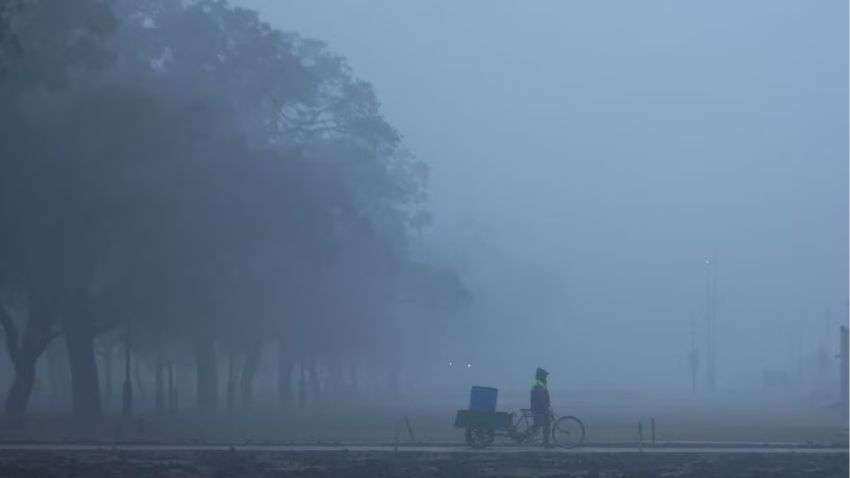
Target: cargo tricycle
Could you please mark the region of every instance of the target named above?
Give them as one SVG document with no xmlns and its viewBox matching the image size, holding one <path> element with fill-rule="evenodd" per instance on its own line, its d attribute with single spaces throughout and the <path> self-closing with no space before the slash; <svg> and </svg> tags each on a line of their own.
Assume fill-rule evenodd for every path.
<svg viewBox="0 0 850 478">
<path fill-rule="evenodd" d="M 534 445 L 543 442 L 544 427 L 534 424 L 534 415 L 530 409 L 523 409 L 512 413 L 496 411 L 497 389 L 489 387 L 472 387 L 470 397 L 470 409 L 457 411 L 454 426 L 465 429 L 465 439 L 467 444 L 473 448 L 485 448 L 491 445 L 497 436 L 505 436 L 519 444 Z M 564 448 L 574 448 L 582 445 L 585 439 L 586 431 L 584 424 L 574 416 L 558 417 L 549 409 L 550 437 L 549 443 Z"/>
</svg>

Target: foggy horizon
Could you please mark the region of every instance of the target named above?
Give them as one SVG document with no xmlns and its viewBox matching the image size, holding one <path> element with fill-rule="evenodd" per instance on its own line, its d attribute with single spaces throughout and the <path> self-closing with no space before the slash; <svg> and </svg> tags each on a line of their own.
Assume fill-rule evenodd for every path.
<svg viewBox="0 0 850 478">
<path fill-rule="evenodd" d="M 847 0 L 756 0 L 741 2 L 498 0 L 0 0 L 0 476 L 367 477 L 654 477 L 848 476 L 850 237 L 850 11 Z"/>
<path fill-rule="evenodd" d="M 355 75 L 373 82 L 383 110 L 415 154 L 430 165 L 429 202 L 435 223 L 422 237 L 421 254 L 453 259 L 476 299 L 451 330 L 462 344 L 447 347 L 447 356 L 469 354 L 477 369 L 468 380 L 522 387 L 534 366 L 547 365 L 557 385 L 689 388 L 687 364 L 692 322 L 705 365 L 705 257 L 713 257 L 718 265 L 717 372 L 719 389 L 760 387 L 762 370 L 792 368 L 826 339 L 847 318 L 848 210 L 846 5 L 835 2 L 806 3 L 782 1 L 682 5 L 667 1 L 632 3 L 407 2 L 347 1 L 333 4 L 240 0 L 234 4 L 256 9 L 272 26 L 319 39 L 347 58 Z"/>
</svg>

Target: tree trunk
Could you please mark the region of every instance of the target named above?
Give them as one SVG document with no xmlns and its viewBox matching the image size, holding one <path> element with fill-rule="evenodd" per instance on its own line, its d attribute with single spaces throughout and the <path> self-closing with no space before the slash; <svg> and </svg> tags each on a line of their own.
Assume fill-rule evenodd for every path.
<svg viewBox="0 0 850 478">
<path fill-rule="evenodd" d="M 52 303 L 49 299 L 34 293 L 30 296 L 29 317 L 22 342 L 18 343 L 18 329 L 4 308 L 0 305 L 0 317 L 5 335 L 7 351 L 15 369 L 15 375 L 5 402 L 5 412 L 12 423 L 21 423 L 28 406 L 32 393 L 35 378 L 36 364 L 38 359 L 50 342 L 52 337 L 51 329 L 55 315 L 50 307 Z"/>
<path fill-rule="evenodd" d="M 305 408 L 306 404 L 306 392 L 307 384 L 305 362 L 303 359 L 299 363 L 299 371 L 300 375 L 298 387 L 298 404 L 299 408 Z"/>
<path fill-rule="evenodd" d="M 51 399 L 55 403 L 59 403 L 63 401 L 65 397 L 65 378 L 67 375 L 67 370 L 57 342 L 53 342 L 46 350 Z"/>
<path fill-rule="evenodd" d="M 279 401 L 282 406 L 287 406 L 292 404 L 294 397 L 292 385 L 292 378 L 295 368 L 295 362 L 290 359 L 279 365 L 278 378 L 278 395 Z"/>
<path fill-rule="evenodd" d="M 327 364 L 327 373 L 324 390 L 325 394 L 331 396 L 326 398 L 330 399 L 335 395 L 338 390 L 338 377 L 336 360 L 333 357 L 328 359 Z"/>
<path fill-rule="evenodd" d="M 65 334 L 71 372 L 73 407 L 74 414 L 81 425 L 92 425 L 101 419 L 102 414 L 97 366 L 94 349 L 94 332 L 86 305 L 86 298 L 80 294 L 73 298 L 66 311 Z"/>
<path fill-rule="evenodd" d="M 15 375 L 5 403 L 5 412 L 9 419 L 14 422 L 21 422 L 28 406 L 32 391 L 35 377 L 35 361 L 38 359 L 29 360 L 23 357 L 19 357 L 15 372 Z"/>
<path fill-rule="evenodd" d="M 131 378 L 132 359 L 131 346 L 131 331 L 128 323 L 128 329 L 124 338 L 124 377 L 122 391 L 122 416 L 127 417 L 132 416 L 133 404 L 133 390 Z"/>
<path fill-rule="evenodd" d="M 282 338 L 278 343 L 278 372 L 277 383 L 278 401 L 281 406 L 286 406 L 290 404 L 293 397 L 291 383 L 295 363 L 290 352 L 287 348 Z"/>
<path fill-rule="evenodd" d="M 160 354 L 158 356 L 156 361 L 155 384 L 155 400 L 156 412 L 159 414 L 164 414 L 166 410 L 164 378 L 164 363 Z"/>
<path fill-rule="evenodd" d="M 316 359 L 314 359 L 309 362 L 309 372 L 310 388 L 311 400 L 313 403 L 317 403 L 321 401 L 322 394 L 322 390 L 321 383 L 319 379 L 319 366 Z"/>
<path fill-rule="evenodd" d="M 253 407 L 254 391 L 254 382 L 261 358 L 262 354 L 262 342 L 258 342 L 248 353 L 244 364 L 241 376 L 241 392 L 242 406 L 245 410 L 249 410 Z"/>
<path fill-rule="evenodd" d="M 178 410 L 178 400 L 176 384 L 175 385 L 174 363 L 169 361 L 168 367 L 169 407 L 169 413 L 176 413 Z"/>
<path fill-rule="evenodd" d="M 216 412 L 218 403 L 218 367 L 217 369 L 214 341 L 210 338 L 198 338 L 195 342 L 195 349 L 197 373 L 197 403 L 199 411 L 206 414 L 213 414 Z"/>
<path fill-rule="evenodd" d="M 142 362 L 140 361 L 138 356 L 135 356 L 135 367 L 133 367 L 133 375 L 138 393 L 138 397 L 141 404 L 146 400 L 147 396 L 145 390 L 144 383 L 141 376 L 142 372 Z"/>
<path fill-rule="evenodd" d="M 345 392 L 343 363 L 338 356 L 329 364 L 332 367 L 330 376 L 332 385 L 331 390 L 335 398 L 341 397 Z"/>
<path fill-rule="evenodd" d="M 107 410 L 111 407 L 114 394 L 113 384 L 114 362 L 114 352 L 112 343 L 108 343 L 104 348 L 103 356 L 104 372 L 104 382 L 103 405 L 104 409 Z"/>
<path fill-rule="evenodd" d="M 226 405 L 228 414 L 232 414 L 235 407 L 235 358 L 235 354 L 231 351 L 229 355 L 228 363 L 227 378 Z"/>
</svg>

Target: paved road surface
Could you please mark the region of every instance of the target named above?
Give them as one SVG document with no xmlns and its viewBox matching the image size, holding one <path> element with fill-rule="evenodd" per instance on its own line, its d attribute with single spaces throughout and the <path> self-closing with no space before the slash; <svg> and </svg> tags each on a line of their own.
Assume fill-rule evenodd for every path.
<svg viewBox="0 0 850 478">
<path fill-rule="evenodd" d="M 711 446 L 645 447 L 641 449 L 637 447 L 610 447 L 594 446 L 572 449 L 506 446 L 495 446 L 482 450 L 476 450 L 463 446 L 401 446 L 397 447 L 382 445 L 325 446 L 305 445 L 236 445 L 232 447 L 228 445 L 146 445 L 142 444 L 120 445 L 27 444 L 0 444 L 0 451 L 95 451 L 118 450 L 143 452 L 148 451 L 228 451 L 232 449 L 236 451 L 285 452 L 338 452 L 342 451 L 379 453 L 384 452 L 461 453 L 521 453 L 525 452 L 546 453 L 648 453 L 673 454 L 692 453 L 706 454 L 757 453 L 828 454 L 848 453 L 848 448 L 830 447 L 811 448 L 778 446 L 752 447 L 723 447 L 715 444 Z"/>
</svg>

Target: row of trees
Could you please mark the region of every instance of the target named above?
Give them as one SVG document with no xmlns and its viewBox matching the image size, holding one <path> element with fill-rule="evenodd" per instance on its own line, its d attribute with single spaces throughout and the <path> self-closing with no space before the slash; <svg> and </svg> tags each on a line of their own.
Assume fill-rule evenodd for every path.
<svg viewBox="0 0 850 478">
<path fill-rule="evenodd" d="M 0 159 L 0 322 L 15 376 L 4 405 L 8 416 L 19 419 L 26 412 L 39 356 L 56 338 L 64 339 L 71 376 L 73 410 L 82 423 L 93 423 L 103 414 L 95 342 L 119 329 L 130 336 L 135 352 L 163 365 L 185 354 L 194 362 L 198 409 L 209 414 L 218 409 L 220 355 L 240 358 L 244 396 L 249 397 L 264 346 L 277 342 L 281 384 L 288 384 L 296 360 L 320 361 L 332 368 L 354 357 L 387 364 L 398 350 L 396 303 L 404 296 L 419 307 L 433 309 L 425 328 L 439 329 L 469 298 L 455 274 L 411 261 L 409 236 L 431 219 L 422 208 L 428 167 L 404 149 L 399 134 L 382 118 L 372 86 L 354 77 L 344 59 L 328 51 L 323 43 L 272 29 L 249 10 L 233 8 L 222 1 L 138 0 L 28 0 L 1 0 L 0 9 Z M 157 383 L 162 383 L 163 366 L 157 366 Z"/>
</svg>

